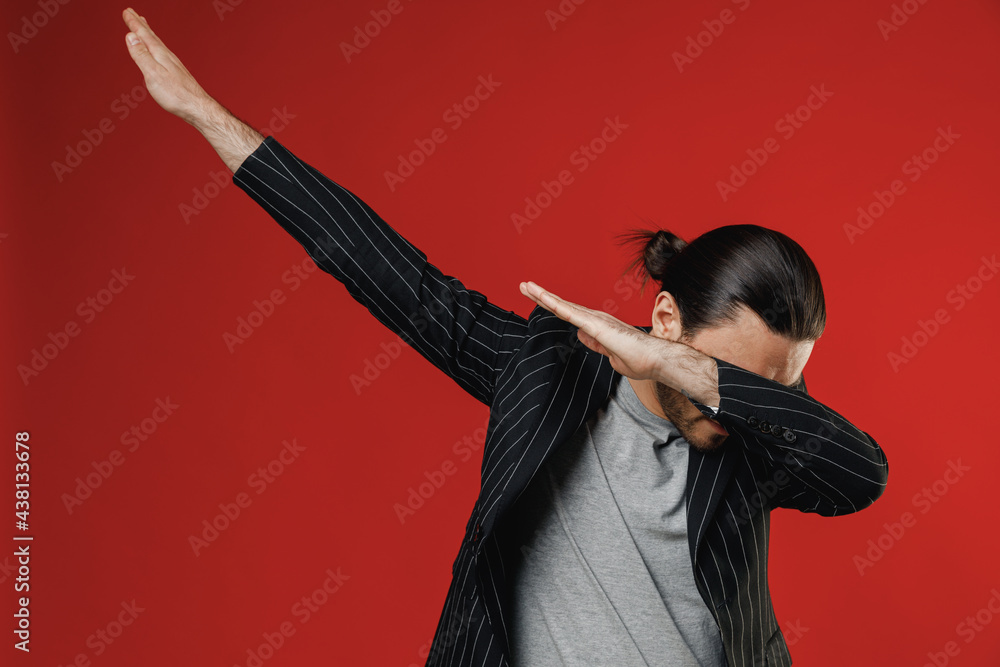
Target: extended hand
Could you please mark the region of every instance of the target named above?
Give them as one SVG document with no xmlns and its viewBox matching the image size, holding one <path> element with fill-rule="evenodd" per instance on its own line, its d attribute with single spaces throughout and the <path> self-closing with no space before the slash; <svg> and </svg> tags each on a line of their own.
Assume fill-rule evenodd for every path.
<svg viewBox="0 0 1000 667">
<path fill-rule="evenodd" d="M 179 60 L 152 31 L 145 19 L 130 8 L 124 11 L 122 16 L 130 31 L 125 37 L 129 52 L 143 74 L 146 86 L 151 96 L 162 108 L 194 125 L 196 121 L 206 116 L 214 101 L 202 88 Z"/>
<path fill-rule="evenodd" d="M 608 357 L 613 368 L 623 375 L 638 380 L 653 379 L 679 391 L 689 398 L 713 406 L 718 405 L 718 371 L 713 358 L 686 344 L 651 335 L 617 319 L 608 313 L 587 308 L 567 301 L 543 289 L 532 281 L 520 283 L 521 292 L 538 304 L 578 328 L 578 338 L 589 348 Z"/>
<path fill-rule="evenodd" d="M 576 326 L 580 340 L 589 348 L 608 357 L 613 368 L 620 373 L 637 380 L 650 379 L 659 379 L 659 368 L 663 362 L 665 347 L 674 343 L 646 333 L 602 311 L 593 310 L 565 300 L 543 289 L 532 281 L 520 283 L 520 289 L 523 294 L 562 319 Z"/>
</svg>

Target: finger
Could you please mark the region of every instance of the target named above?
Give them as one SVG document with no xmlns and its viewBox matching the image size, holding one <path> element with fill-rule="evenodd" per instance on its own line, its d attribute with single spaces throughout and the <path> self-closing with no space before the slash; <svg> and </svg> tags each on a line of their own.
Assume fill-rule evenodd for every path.
<svg viewBox="0 0 1000 667">
<path fill-rule="evenodd" d="M 584 328 L 586 324 L 584 309 L 560 297 L 537 286 L 537 291 L 538 303 L 569 323 L 573 324 L 580 328 Z"/>
<path fill-rule="evenodd" d="M 544 289 L 532 281 L 527 281 L 525 284 L 528 290 L 528 294 L 541 305 L 551 310 L 565 319 L 568 317 L 575 317 L 578 321 L 570 320 L 572 324 L 577 324 L 580 317 L 590 315 L 594 312 L 589 309 L 561 298 L 553 293 Z"/>
<path fill-rule="evenodd" d="M 153 31 L 145 17 L 139 15 L 139 18 L 142 24 L 152 37 L 151 41 L 158 45 L 165 53 L 175 58 L 174 54 L 169 50 L 155 32 Z"/>
<path fill-rule="evenodd" d="M 556 314 L 562 316 L 560 312 L 555 312 L 562 309 L 557 304 L 553 302 L 551 293 L 547 293 L 534 283 L 530 281 L 520 283 L 520 288 L 522 293 L 533 301 L 547 310 Z"/>
<path fill-rule="evenodd" d="M 564 320 L 596 337 L 599 332 L 599 319 L 592 310 L 567 301 L 556 295 L 543 289 L 532 281 L 523 282 L 526 295 L 540 305 Z"/>
<path fill-rule="evenodd" d="M 156 60 L 162 64 L 168 61 L 177 61 L 176 57 L 165 45 L 149 26 L 148 23 L 133 10 L 129 8 L 124 15 L 127 24 L 132 32 L 136 33 L 142 40 L 146 47 Z"/>
<path fill-rule="evenodd" d="M 128 50 L 134 61 L 140 69 L 144 76 L 152 75 L 156 69 L 162 67 L 149 51 L 144 42 L 140 37 L 133 32 L 126 33 L 126 42 Z"/>
<path fill-rule="evenodd" d="M 123 19 L 131 32 L 139 36 L 147 50 L 154 51 L 151 47 L 154 41 L 158 41 L 146 23 L 131 9 L 128 9 L 123 12 Z"/>
</svg>

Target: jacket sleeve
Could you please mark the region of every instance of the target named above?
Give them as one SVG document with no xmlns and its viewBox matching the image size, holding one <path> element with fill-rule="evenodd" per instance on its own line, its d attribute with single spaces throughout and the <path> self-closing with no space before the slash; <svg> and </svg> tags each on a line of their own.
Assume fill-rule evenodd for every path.
<svg viewBox="0 0 1000 667">
<path fill-rule="evenodd" d="M 813 398 L 806 392 L 804 383 L 792 388 L 714 357 L 718 368 L 720 403 L 715 417 L 748 452 L 763 461 L 768 477 L 759 481 L 761 495 L 773 507 L 784 507 L 831 516 L 852 513 L 868 507 L 883 493 L 887 482 L 888 464 L 883 450 L 871 436 L 853 425 L 838 413 Z"/>
<path fill-rule="evenodd" d="M 369 310 L 371 314 L 483 404 L 491 405 L 505 330 L 509 322 L 523 318 L 490 302 L 484 295 L 465 286 L 427 261 L 426 255 L 397 233 L 365 202 L 300 159 L 269 135 L 233 174 L 233 180 L 304 248 L 320 269 L 342 282 L 351 296 Z"/>
</svg>

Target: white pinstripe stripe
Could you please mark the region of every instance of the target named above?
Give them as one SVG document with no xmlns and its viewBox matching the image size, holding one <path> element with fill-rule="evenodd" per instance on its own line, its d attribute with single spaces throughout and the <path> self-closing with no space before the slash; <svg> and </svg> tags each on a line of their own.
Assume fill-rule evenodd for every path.
<svg viewBox="0 0 1000 667">
<path fill-rule="evenodd" d="M 408 250 L 419 257 L 420 253 L 413 245 L 397 234 L 391 237 L 385 233 L 381 227 L 377 225 L 371 215 L 373 211 L 368 205 L 360 200 L 350 191 L 334 181 L 329 180 L 335 185 L 343 191 L 346 196 L 350 197 L 367 216 L 371 224 L 370 226 L 381 233 L 383 237 L 390 245 L 397 246 L 401 246 L 403 250 Z M 296 156 L 292 155 L 295 160 L 307 173 L 311 175 L 318 185 L 328 192 L 336 201 L 340 202 L 334 194 L 330 192 L 321 179 L 320 179 L 300 160 Z M 484 314 L 493 318 L 501 325 L 506 324 L 507 317 L 501 317 L 484 309 Z M 353 216 L 343 207 L 345 211 L 358 228 L 359 231 L 368 238 L 363 227 L 359 225 Z M 461 308 L 464 308 L 471 315 L 477 315 L 460 302 L 456 300 L 456 304 Z M 419 270 L 418 265 L 411 261 L 410 266 L 415 270 Z M 435 275 L 430 275 L 430 277 L 440 282 L 440 277 Z M 315 202 L 323 208 L 319 202 L 313 198 Z M 410 288 L 416 298 L 416 292 Z M 491 354 L 496 352 L 491 350 Z M 280 160 L 276 155 L 275 158 Z M 324 207 L 324 211 L 328 213 Z"/>
<path fill-rule="evenodd" d="M 390 267 L 399 279 L 398 284 L 407 288 L 413 295 L 416 300 L 420 301 L 419 296 L 414 288 L 407 283 L 399 273 L 393 262 L 389 261 L 382 253 L 378 246 L 372 242 L 371 238 L 367 234 L 360 226 L 354 217 L 346 208 L 340 200 L 323 185 L 321 181 L 313 176 L 319 185 L 343 208 L 347 216 L 358 228 L 361 233 L 371 246 L 377 251 L 384 261 L 386 266 Z M 277 162 L 283 166 L 301 190 L 310 196 L 313 200 L 327 215 L 333 223 L 341 232 L 344 238 L 349 238 L 331 214 L 302 184 L 299 180 L 294 177 L 287 165 L 282 164 L 280 158 L 273 150 L 270 146 L 266 146 L 272 154 Z M 336 237 L 332 234 L 328 228 L 324 226 L 309 214 L 294 203 L 295 202 L 287 202 L 300 211 L 312 221 L 315 223 L 317 228 L 321 231 L 335 243 L 339 244 Z M 442 328 L 448 336 L 448 342 L 453 343 L 454 341 L 442 322 L 435 318 L 429 318 L 429 323 L 436 324 Z M 468 368 L 462 367 L 461 363 L 458 363 L 459 367 L 477 376 L 482 383 L 488 388 L 489 384 L 486 380 Z M 366 275 L 363 268 L 357 263 L 353 255 L 347 253 L 346 255 L 362 273 Z M 391 303 L 395 302 L 387 296 L 373 280 L 373 285 L 386 300 Z M 456 320 L 452 322 L 461 328 L 468 338 L 468 332 Z M 419 271 L 414 263 L 410 260 L 406 260 L 413 269 Z M 440 304 L 447 310 L 447 306 L 431 293 Z M 323 254 L 332 262 L 333 260 L 324 249 Z M 302 232 L 314 240 L 315 237 L 302 230 Z M 437 279 L 436 277 L 429 273 L 429 277 Z M 471 315 L 472 311 L 465 307 L 465 308 Z M 276 193 L 287 201 L 289 201 L 277 192 Z M 458 305 L 460 308 L 465 306 L 459 303 Z M 400 314 L 406 315 L 400 309 Z M 432 347 L 428 342 L 428 349 Z M 377 225 L 372 224 L 373 227 L 377 228 Z M 348 191 L 337 184 L 346 192 Z M 369 220 L 374 223 L 371 219 L 369 215 Z M 301 161 L 296 160 L 301 165 Z M 294 221 L 289 221 L 294 225 Z"/>
<path fill-rule="evenodd" d="M 707 512 L 702 515 L 696 535 L 695 544 L 699 543 L 704 532 L 704 523 L 707 517 Z M 714 492 L 718 479 L 719 471 L 717 468 L 715 477 L 713 481 L 709 496 Z M 704 462 L 702 459 L 698 472 L 700 477 L 701 468 Z M 697 486 L 697 477 L 696 479 L 695 486 Z"/>
<path fill-rule="evenodd" d="M 725 546 L 724 552 L 726 556 L 734 576 L 737 580 L 737 588 L 735 594 L 737 598 L 741 622 L 741 627 L 746 627 L 753 628 L 755 623 L 752 609 L 749 610 L 751 616 L 749 626 L 745 621 L 743 613 L 743 598 L 740 594 L 738 572 L 732 561 L 731 554 L 725 535 L 720 524 L 715 523 Z M 742 532 L 738 526 L 736 529 L 738 537 L 737 541 L 741 548 L 743 554 L 746 567 L 744 571 L 750 572 L 750 565 L 747 559 L 743 539 Z M 748 600 L 750 596 L 750 580 L 748 576 L 746 580 L 747 589 L 746 594 Z M 741 656 L 745 662 L 746 658 L 743 652 L 743 644 L 741 641 Z M 725 500 L 727 507 L 729 507 L 729 501 Z"/>
<path fill-rule="evenodd" d="M 769 451 L 765 450 L 766 454 L 774 465 L 780 468 L 791 477 L 800 481 L 804 488 L 816 494 L 823 497 L 834 507 L 838 507 L 838 505 L 834 500 L 818 489 L 814 487 L 798 476 L 792 468 L 785 466 L 781 466 L 779 462 L 774 460 L 772 455 Z M 749 448 L 742 434 L 736 432 L 729 435 L 739 437 L 745 448 Z M 806 470 L 807 468 L 801 466 L 800 470 Z"/>
<path fill-rule="evenodd" d="M 419 350 L 425 352 L 425 356 L 428 356 L 427 352 L 436 352 L 441 358 L 443 363 L 447 363 L 448 358 L 445 356 L 445 352 L 441 349 L 435 347 L 418 331 L 417 333 L 421 341 L 425 344 L 421 346 L 415 346 Z M 371 308 L 376 308 L 383 313 L 385 320 L 392 322 L 397 333 L 403 330 L 398 323 L 384 311 L 379 303 L 371 300 Z M 395 307 L 404 318 L 407 316 L 402 312 L 397 303 L 386 295 L 376 283 L 372 282 L 373 287 L 385 298 L 385 302 L 390 304 Z M 289 224 L 300 230 L 304 235 L 309 236 L 308 231 L 299 226 L 293 220 L 288 219 Z M 484 392 L 488 393 L 489 386 L 486 383 L 485 379 L 478 375 L 479 381 L 483 383 Z M 323 253 L 331 263 L 334 261 L 324 249 Z M 358 293 L 364 293 L 358 284 L 357 289 Z M 351 257 L 351 259 L 356 267 L 361 268 Z M 407 334 L 407 338 L 413 341 L 413 338 Z M 253 191 L 248 185 L 246 189 Z M 444 326 L 438 322 L 439 326 Z M 280 196 L 284 196 L 276 192 Z M 308 215 L 304 211 L 303 214 Z"/>
<path fill-rule="evenodd" d="M 767 406 L 767 410 L 774 410 L 785 413 L 793 413 L 808 416 L 825 422 L 835 430 L 841 431 L 843 429 L 833 424 L 832 420 L 815 416 L 815 406 L 813 411 L 800 410 L 791 408 L 774 406 Z M 756 391 L 769 391 L 780 392 L 781 390 L 775 387 L 760 387 L 757 385 L 748 385 L 737 383 L 719 383 L 720 389 L 726 387 L 739 387 L 752 389 Z M 846 435 L 859 443 L 864 445 L 874 450 L 880 449 L 873 445 L 868 439 L 858 438 L 856 434 L 848 430 Z M 812 407 L 816 404 L 815 400 L 805 394 L 798 392 L 801 395 L 796 397 L 803 401 L 809 402 Z M 731 397 L 728 399 L 733 402 L 741 402 L 754 407 L 762 407 L 761 405 L 748 403 Z"/>
<path fill-rule="evenodd" d="M 531 439 L 523 450 L 521 456 L 508 470 L 513 470 L 516 466 L 523 458 L 528 449 L 540 430 L 541 420 L 536 427 Z M 506 472 L 501 476 L 501 480 L 506 479 L 502 489 L 499 489 L 500 493 L 487 507 L 487 512 L 489 512 L 498 500 L 509 483 L 510 479 Z M 563 367 L 563 372 L 560 376 L 559 383 L 556 387 L 555 391 L 549 396 L 554 396 L 555 394 L 562 385 L 568 365 Z M 483 503 L 489 502 L 494 492 L 498 490 L 496 486 L 486 497 Z M 551 409 L 551 400 L 548 401 L 545 413 L 542 418 L 543 421 Z M 483 482 L 483 488 L 486 489 L 490 475 L 484 475 Z M 529 478 L 529 483 L 537 470 L 537 466 Z M 548 451 L 552 443 L 546 446 L 546 451 Z M 511 450 L 508 447 L 508 452 Z"/>
<path fill-rule="evenodd" d="M 761 553 L 757 538 L 756 528 L 752 522 L 749 522 L 752 530 L 751 533 L 754 540 L 754 547 L 757 554 L 758 565 L 757 569 L 758 581 L 758 591 L 767 589 L 766 581 L 762 582 L 760 577 L 763 572 L 763 565 L 766 561 Z M 758 594 L 757 598 L 758 604 L 758 611 L 761 619 L 760 628 L 760 643 L 762 651 L 765 642 L 765 638 L 763 634 L 764 624 L 764 613 L 762 601 L 762 597 Z M 735 479 L 736 486 L 747 507 L 751 507 L 738 478 Z M 743 455 L 748 467 L 751 466 L 746 450 L 743 450 Z M 736 516 L 739 515 L 732 512 L 731 506 L 729 511 Z"/>
</svg>

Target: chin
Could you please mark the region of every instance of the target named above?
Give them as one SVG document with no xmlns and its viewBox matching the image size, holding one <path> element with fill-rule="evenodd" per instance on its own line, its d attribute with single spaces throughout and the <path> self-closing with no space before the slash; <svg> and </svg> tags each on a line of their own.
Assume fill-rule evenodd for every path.
<svg viewBox="0 0 1000 667">
<path fill-rule="evenodd" d="M 713 425 L 713 421 L 700 412 L 687 398 L 675 390 L 657 381 L 655 391 L 662 409 L 667 417 L 677 428 L 689 445 L 702 452 L 711 452 L 719 449 L 728 437 L 728 434 L 720 433 Z"/>
<path fill-rule="evenodd" d="M 697 450 L 704 452 L 712 452 L 718 450 L 723 444 L 729 436 L 714 432 L 709 425 L 704 431 L 711 431 L 701 434 L 683 434 L 688 443 Z"/>
</svg>

